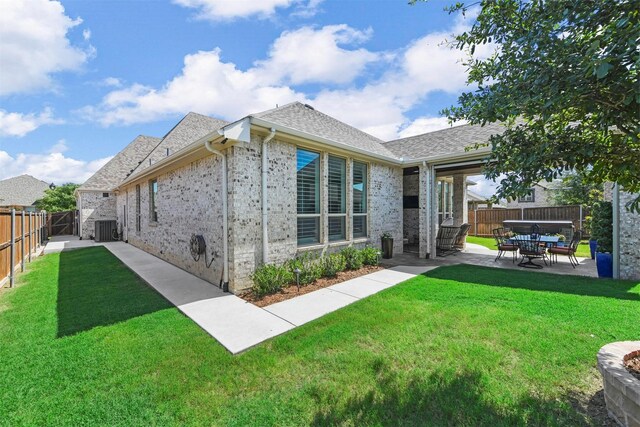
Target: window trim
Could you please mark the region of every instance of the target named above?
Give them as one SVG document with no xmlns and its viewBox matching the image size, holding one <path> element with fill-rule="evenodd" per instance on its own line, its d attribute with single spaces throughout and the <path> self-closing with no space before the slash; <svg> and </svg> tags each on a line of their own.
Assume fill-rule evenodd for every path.
<svg viewBox="0 0 640 427">
<path fill-rule="evenodd" d="M 328 217 L 327 224 L 327 238 L 329 243 L 333 243 L 337 242 L 346 241 L 348 237 L 347 228 L 347 195 L 348 191 L 347 186 L 347 175 L 348 169 L 347 167 L 348 159 L 344 157 L 331 154 L 327 154 L 327 160 L 328 166 L 332 158 L 343 162 L 342 189 L 342 202 L 343 204 L 341 213 L 333 213 L 329 212 L 329 202 L 330 204 L 329 196 L 330 188 L 329 184 L 330 176 L 329 178 L 330 171 L 327 167 L 327 182 L 326 184 L 327 190 L 327 213 Z M 343 235 L 338 238 L 332 239 L 329 230 L 329 218 L 343 218 Z"/>
<path fill-rule="evenodd" d="M 135 188 L 136 188 L 136 225 L 135 223 L 136 229 L 136 233 L 139 233 L 141 230 L 141 189 L 139 184 L 137 184 Z"/>
<path fill-rule="evenodd" d="M 298 213 L 298 204 L 296 200 L 296 231 L 298 230 L 299 224 L 299 219 L 308 218 L 317 218 L 317 231 L 316 229 L 317 240 L 310 242 L 300 243 L 300 237 L 296 235 L 297 247 L 313 246 L 316 245 L 323 244 L 322 230 L 323 230 L 322 216 L 323 184 L 322 186 L 323 178 L 323 157 L 322 152 L 311 150 L 296 145 L 296 198 L 298 198 L 298 179 L 297 175 L 298 171 L 297 167 L 298 155 L 299 151 L 304 151 L 308 153 L 312 153 L 317 155 L 318 165 L 316 172 L 316 188 L 318 193 L 316 196 L 317 200 L 316 207 L 317 212 L 312 214 L 308 213 Z"/>
<path fill-rule="evenodd" d="M 533 186 L 529 191 L 531 192 L 526 196 L 522 196 L 518 198 L 518 203 L 534 203 L 535 201 L 535 189 Z"/>
<path fill-rule="evenodd" d="M 151 223 L 158 223 L 157 201 L 158 187 L 158 182 L 157 178 L 154 178 L 149 181 L 149 217 Z M 154 189 L 154 183 L 155 185 L 155 192 Z"/>
<path fill-rule="evenodd" d="M 355 160 L 353 160 L 351 170 L 351 197 L 352 201 L 351 212 L 352 216 L 351 221 L 351 240 L 369 238 L 369 218 L 368 220 L 369 212 L 369 182 L 370 164 L 366 162 Z M 365 208 L 365 212 L 356 213 L 354 207 L 355 203 L 355 199 L 353 196 L 353 191 L 355 184 L 354 174 L 356 163 L 365 166 L 365 172 L 363 175 L 363 190 L 365 202 L 363 204 Z M 354 228 L 354 219 L 357 217 L 365 217 L 364 235 L 357 235 L 353 232 Z"/>
</svg>

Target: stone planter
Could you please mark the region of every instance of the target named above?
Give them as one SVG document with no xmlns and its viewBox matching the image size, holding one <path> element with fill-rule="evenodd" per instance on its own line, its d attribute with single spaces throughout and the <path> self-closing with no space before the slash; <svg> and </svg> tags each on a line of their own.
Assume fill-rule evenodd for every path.
<svg viewBox="0 0 640 427">
<path fill-rule="evenodd" d="M 636 378 L 624 367 L 623 358 L 635 351 L 640 349 L 640 341 L 624 341 L 606 345 L 600 349 L 597 356 L 598 362 L 598 368 L 603 377 L 604 392 L 607 409 L 609 416 L 622 426 L 631 427 L 640 427 L 640 380 Z"/>
</svg>

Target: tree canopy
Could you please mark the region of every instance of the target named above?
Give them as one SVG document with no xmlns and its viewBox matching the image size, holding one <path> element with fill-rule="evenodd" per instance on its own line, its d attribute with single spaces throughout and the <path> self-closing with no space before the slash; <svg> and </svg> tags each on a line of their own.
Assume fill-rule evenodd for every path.
<svg viewBox="0 0 640 427">
<path fill-rule="evenodd" d="M 76 209 L 76 203 L 74 193 L 75 189 L 79 187 L 79 184 L 68 183 L 52 188 L 54 189 L 47 189 L 43 198 L 36 201 L 35 205 L 38 209 L 47 211 L 48 212 L 56 212 L 67 211 Z"/>
<path fill-rule="evenodd" d="M 573 170 L 578 171 L 586 181 L 598 184 L 608 181 L 616 182 L 629 192 L 640 193 L 640 88 L 638 69 L 640 65 L 640 2 L 636 0 L 486 0 L 471 4 L 459 2 L 450 7 L 450 11 L 470 12 L 475 5 L 481 8 L 475 22 L 469 30 L 457 35 L 452 45 L 468 53 L 468 84 L 475 90 L 461 94 L 457 105 L 443 111 L 452 121 L 465 120 L 472 124 L 503 122 L 508 127 L 503 134 L 492 136 L 489 143 L 492 151 L 484 171 L 486 178 L 500 181 L 495 198 L 514 198 L 524 195 L 539 180 L 551 181 Z M 475 48 L 489 43 L 496 45 L 495 54 L 485 58 L 474 57 Z M 640 195 L 628 207 L 640 212 Z"/>
</svg>

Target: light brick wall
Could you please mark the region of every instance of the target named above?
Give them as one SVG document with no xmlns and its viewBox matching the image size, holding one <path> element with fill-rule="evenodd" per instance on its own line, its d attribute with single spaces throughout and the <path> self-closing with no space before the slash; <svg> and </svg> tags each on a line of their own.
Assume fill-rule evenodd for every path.
<svg viewBox="0 0 640 427">
<path fill-rule="evenodd" d="M 156 176 L 158 183 L 157 206 L 158 222 L 151 222 L 149 197 L 150 193 L 149 180 L 140 181 L 140 200 L 141 232 L 136 232 L 136 193 L 135 184 L 121 189 L 118 199 L 118 212 L 122 212 L 126 202 L 127 221 L 123 228 L 129 243 L 173 264 L 203 279 L 218 285 L 222 278 L 223 257 L 222 244 L 222 230 L 221 159 L 216 156 L 209 156 L 172 171 Z M 206 267 L 204 253 L 197 262 L 191 257 L 189 244 L 192 234 L 204 235 L 207 247 L 206 261 L 210 262 L 214 258 L 210 267 Z M 123 221 L 123 214 L 119 213 L 119 220 Z"/>
<path fill-rule="evenodd" d="M 95 220 L 116 220 L 116 198 L 115 193 L 108 193 L 110 197 L 103 197 L 103 192 L 97 192 L 79 191 L 80 198 L 77 202 L 77 207 L 80 211 L 81 231 L 81 239 L 88 239 L 95 236 Z"/>
<path fill-rule="evenodd" d="M 535 187 L 535 198 L 534 202 L 520 202 L 517 200 L 507 202 L 506 205 L 507 208 L 526 208 L 541 207 L 552 206 L 550 196 L 551 191 L 544 188 L 536 185 Z"/>
<path fill-rule="evenodd" d="M 640 237 L 637 232 L 640 230 L 640 214 L 630 212 L 626 209 L 625 205 L 638 195 L 621 191 L 619 192 L 619 213 L 620 261 L 620 277 L 626 279 L 632 279 L 636 280 L 640 279 Z"/>
<path fill-rule="evenodd" d="M 370 164 L 369 203 L 369 217 L 370 221 L 369 236 L 372 245 L 380 247 L 381 243 L 380 236 L 383 232 L 387 232 L 391 233 L 394 239 L 394 254 L 399 254 L 403 253 L 403 214 L 402 210 L 403 184 L 403 175 L 402 168 L 381 165 L 374 163 Z"/>
</svg>

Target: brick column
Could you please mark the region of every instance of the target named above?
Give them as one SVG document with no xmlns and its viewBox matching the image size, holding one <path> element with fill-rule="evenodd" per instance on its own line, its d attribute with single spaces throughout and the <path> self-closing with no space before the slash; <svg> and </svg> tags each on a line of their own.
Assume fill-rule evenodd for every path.
<svg viewBox="0 0 640 427">
<path fill-rule="evenodd" d="M 453 218 L 455 226 L 459 226 L 468 221 L 468 212 L 466 188 L 466 180 L 464 174 L 453 174 Z"/>
</svg>

